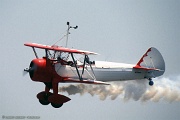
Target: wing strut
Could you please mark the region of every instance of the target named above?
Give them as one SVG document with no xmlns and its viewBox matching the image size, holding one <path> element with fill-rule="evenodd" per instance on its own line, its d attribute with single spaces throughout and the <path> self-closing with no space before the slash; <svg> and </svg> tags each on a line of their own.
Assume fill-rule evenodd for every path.
<svg viewBox="0 0 180 120">
<path fill-rule="evenodd" d="M 90 63 L 90 67 L 93 74 L 93 79 L 96 80 L 95 74 L 93 69 Z"/>
<path fill-rule="evenodd" d="M 81 77 L 78 69 L 77 66 L 76 62 L 74 58 L 73 53 L 71 53 L 71 56 L 73 60 L 76 70 L 78 74 L 79 80 L 82 81 L 82 77 Z"/>
<path fill-rule="evenodd" d="M 88 63 L 91 69 L 93 76 L 92 77 L 95 81 L 96 79 L 95 74 L 91 64 L 92 64 L 90 60 L 89 59 L 88 55 L 86 55 L 86 59 L 85 57 L 87 63 Z"/>
<path fill-rule="evenodd" d="M 45 56 L 48 60 L 48 51 L 49 50 L 45 49 Z"/>
<path fill-rule="evenodd" d="M 93 81 L 96 80 L 95 73 L 94 72 L 91 64 L 92 64 L 90 60 L 89 62 L 89 58 L 88 55 L 85 54 L 84 59 L 83 65 L 81 66 L 83 66 L 81 75 L 78 69 L 78 67 L 74 58 L 73 53 L 70 53 L 73 60 L 73 62 L 75 67 L 80 81 L 83 81 L 83 76 L 85 69 L 86 63 L 89 65 L 93 75 L 91 76 L 89 72 L 87 71 L 89 70 L 86 70 L 88 74 L 92 77 Z"/>
<path fill-rule="evenodd" d="M 86 56 L 88 55 L 85 55 L 84 62 L 83 63 L 83 67 L 81 77 L 82 80 L 82 75 L 84 74 L 84 70 L 86 61 Z"/>
<path fill-rule="evenodd" d="M 38 56 L 36 52 L 34 47 L 32 47 L 34 53 L 37 59 L 38 59 Z"/>
</svg>

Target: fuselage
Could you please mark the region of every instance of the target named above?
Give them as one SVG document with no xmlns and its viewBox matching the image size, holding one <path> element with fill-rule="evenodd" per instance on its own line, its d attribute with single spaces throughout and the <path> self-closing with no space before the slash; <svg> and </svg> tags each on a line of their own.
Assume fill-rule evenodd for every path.
<svg viewBox="0 0 180 120">
<path fill-rule="evenodd" d="M 119 63 L 113 62 L 99 61 L 95 61 L 94 65 L 93 63 L 92 65 L 93 71 L 88 64 L 87 66 L 86 64 L 83 74 L 83 79 L 86 79 L 93 80 L 95 75 L 95 79 L 101 81 L 107 82 L 108 81 L 114 81 L 127 80 L 142 79 L 147 77 L 149 75 L 147 74 L 151 75 L 145 71 L 132 68 L 136 65 L 131 64 Z M 77 78 L 78 80 L 78 75 L 75 67 L 73 67 L 66 65 L 61 65 L 60 63 L 56 63 L 58 64 L 55 64 L 55 70 L 59 76 L 64 77 L 73 78 Z M 80 67 L 78 69 L 81 74 L 84 68 Z M 93 73 L 94 71 L 94 75 Z"/>
<path fill-rule="evenodd" d="M 134 80 L 147 78 L 149 81 L 149 85 L 151 86 L 154 84 L 152 78 L 160 76 L 164 74 L 165 70 L 165 63 L 163 58 L 161 54 L 157 49 L 153 47 L 149 48 L 146 52 L 137 63 L 136 65 L 132 64 L 118 63 L 114 62 L 98 61 L 90 61 L 89 55 L 97 55 L 97 53 L 92 52 L 88 51 L 73 49 L 66 48 L 54 45 L 51 46 L 34 43 L 26 43 L 25 46 L 33 47 L 32 48 L 36 57 L 36 58 L 32 60 L 28 68 L 23 70 L 29 73 L 31 80 L 38 82 L 43 82 L 45 85 L 45 90 L 37 94 L 37 97 L 42 105 L 48 105 L 50 102 L 53 107 L 58 108 L 62 106 L 66 102 L 70 100 L 68 97 L 58 94 L 58 83 L 61 82 L 85 83 L 89 84 L 93 84 L 110 85 L 106 82 L 113 81 Z M 45 49 L 45 57 L 39 58 L 34 48 Z M 85 60 L 82 62 L 78 61 L 78 59 L 75 59 L 74 54 L 83 55 Z M 68 22 L 68 32 L 71 27 Z M 50 89 L 52 89 L 53 93 L 50 92 Z M 76 26 L 72 28 L 77 28 Z"/>
</svg>

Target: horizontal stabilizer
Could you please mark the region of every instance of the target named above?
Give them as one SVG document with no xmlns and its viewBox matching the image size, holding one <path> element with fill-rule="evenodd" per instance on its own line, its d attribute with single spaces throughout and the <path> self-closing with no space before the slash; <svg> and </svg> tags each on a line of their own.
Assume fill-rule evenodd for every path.
<svg viewBox="0 0 180 120">
<path fill-rule="evenodd" d="M 136 67 L 132 67 L 136 69 L 141 69 L 149 71 L 150 70 L 158 71 L 162 71 L 162 70 L 154 68 L 149 68 L 145 67 L 135 66 Z"/>
</svg>

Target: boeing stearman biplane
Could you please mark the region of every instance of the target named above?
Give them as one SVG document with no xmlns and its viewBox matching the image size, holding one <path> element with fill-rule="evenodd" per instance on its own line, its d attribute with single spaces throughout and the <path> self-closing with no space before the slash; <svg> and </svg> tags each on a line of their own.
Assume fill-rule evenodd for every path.
<svg viewBox="0 0 180 120">
<path fill-rule="evenodd" d="M 162 75 L 165 71 L 165 63 L 161 54 L 157 49 L 153 47 L 149 48 L 136 65 L 130 64 L 120 63 L 101 61 L 90 61 L 89 55 L 97 55 L 97 53 L 88 51 L 74 49 L 70 49 L 66 47 L 62 47 L 55 45 L 51 46 L 34 43 L 26 43 L 23 45 L 32 47 L 36 58 L 31 61 L 29 68 L 23 70 L 29 73 L 30 77 L 33 81 L 42 82 L 45 84 L 45 90 L 37 94 L 37 97 L 42 105 L 48 105 L 50 102 L 53 107 L 57 108 L 61 107 L 64 103 L 69 101 L 71 99 L 63 95 L 58 94 L 58 83 L 85 83 L 90 84 L 109 85 L 108 81 L 121 81 L 128 80 L 147 79 L 149 80 L 149 84 L 151 87 L 154 83 L 151 79 Z M 44 49 L 45 51 L 45 57 L 39 58 L 36 52 L 35 48 Z M 75 54 L 79 54 L 83 56 L 83 61 L 80 62 L 75 56 Z M 50 89 L 52 89 L 53 93 L 50 92 Z M 68 25 L 68 30 L 70 28 Z"/>
</svg>

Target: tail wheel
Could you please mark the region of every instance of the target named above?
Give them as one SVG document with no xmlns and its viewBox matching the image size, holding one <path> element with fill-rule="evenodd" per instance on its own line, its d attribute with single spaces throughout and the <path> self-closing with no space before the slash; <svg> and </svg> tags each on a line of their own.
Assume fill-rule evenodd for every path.
<svg viewBox="0 0 180 120">
<path fill-rule="evenodd" d="M 149 85 L 152 86 L 154 85 L 154 82 L 151 80 L 149 80 Z"/>
</svg>

